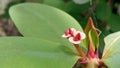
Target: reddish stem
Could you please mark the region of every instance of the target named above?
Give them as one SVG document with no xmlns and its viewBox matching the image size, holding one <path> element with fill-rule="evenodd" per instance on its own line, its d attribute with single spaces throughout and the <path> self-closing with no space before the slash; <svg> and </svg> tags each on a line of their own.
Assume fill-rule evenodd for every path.
<svg viewBox="0 0 120 68">
<path fill-rule="evenodd" d="M 75 47 L 79 53 L 81 57 L 85 58 L 87 56 L 85 54 L 80 47 L 79 44 L 74 44 Z"/>
</svg>

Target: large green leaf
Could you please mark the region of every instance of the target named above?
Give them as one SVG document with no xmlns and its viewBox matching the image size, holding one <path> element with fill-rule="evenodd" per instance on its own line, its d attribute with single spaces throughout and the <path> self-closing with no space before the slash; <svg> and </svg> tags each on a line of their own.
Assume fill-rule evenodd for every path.
<svg viewBox="0 0 120 68">
<path fill-rule="evenodd" d="M 71 16 L 64 12 L 60 10 L 53 7 L 52 7 L 45 5 L 34 3 L 24 3 L 22 4 L 21 4 L 14 6 L 10 9 L 10 13 L 12 20 L 13 20 L 20 31 L 24 36 L 36 37 L 40 37 L 40 38 L 49 40 L 57 42 L 61 42 L 63 39 L 62 40 L 61 36 L 64 32 L 66 30 L 71 27 L 76 29 L 82 31 L 81 27 L 76 20 L 71 17 Z"/>
<path fill-rule="evenodd" d="M 6 38 L 0 38 L 0 68 L 72 68 L 72 67 L 75 63 L 79 57 L 75 55 L 73 51 L 66 47 L 62 44 L 59 43 L 55 43 L 47 40 L 41 40 L 37 38 L 15 37 L 8 37 Z"/>
<path fill-rule="evenodd" d="M 120 66 L 119 61 L 120 63 L 120 32 L 116 32 L 116 33 L 111 34 L 106 37 L 105 38 L 105 47 L 103 53 L 102 61 L 109 67 L 107 68 L 119 68 Z"/>
</svg>

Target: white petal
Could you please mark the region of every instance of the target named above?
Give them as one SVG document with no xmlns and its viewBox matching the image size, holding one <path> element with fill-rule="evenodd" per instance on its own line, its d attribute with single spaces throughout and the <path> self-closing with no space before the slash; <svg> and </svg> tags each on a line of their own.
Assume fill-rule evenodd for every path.
<svg viewBox="0 0 120 68">
<path fill-rule="evenodd" d="M 72 35 L 67 35 L 63 34 L 62 36 L 63 38 L 67 38 L 71 36 Z"/>
<path fill-rule="evenodd" d="M 76 32 L 76 29 L 74 28 L 69 28 L 74 32 Z"/>
<path fill-rule="evenodd" d="M 74 44 L 78 44 L 82 41 L 78 40 L 80 41 L 74 41 L 72 36 L 71 38 L 70 36 L 69 41 Z"/>
<path fill-rule="evenodd" d="M 86 38 L 86 37 L 85 33 L 81 32 L 80 31 L 81 38 L 82 40 Z"/>
<path fill-rule="evenodd" d="M 74 28 L 70 28 L 70 29 L 73 33 L 73 36 L 76 32 L 76 29 Z"/>
<path fill-rule="evenodd" d="M 81 40 L 85 39 L 86 37 L 85 33 L 84 33 L 80 31 L 75 31 L 77 32 L 73 35 L 76 36 L 79 32 L 81 36 Z"/>
</svg>

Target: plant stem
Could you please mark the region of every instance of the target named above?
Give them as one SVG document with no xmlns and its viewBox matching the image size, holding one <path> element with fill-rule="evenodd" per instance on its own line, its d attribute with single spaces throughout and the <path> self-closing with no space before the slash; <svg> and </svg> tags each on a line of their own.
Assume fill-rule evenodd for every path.
<svg viewBox="0 0 120 68">
<path fill-rule="evenodd" d="M 97 59 L 90 59 L 86 67 L 87 68 L 98 68 L 98 66 L 96 62 L 97 62 Z"/>
<path fill-rule="evenodd" d="M 75 47 L 79 53 L 81 57 L 85 58 L 87 56 L 85 54 L 80 47 L 79 44 L 74 44 Z"/>
</svg>

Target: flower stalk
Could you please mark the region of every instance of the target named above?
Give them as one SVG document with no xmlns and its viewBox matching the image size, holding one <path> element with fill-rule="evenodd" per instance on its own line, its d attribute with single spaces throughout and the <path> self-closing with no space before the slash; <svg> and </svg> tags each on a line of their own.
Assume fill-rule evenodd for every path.
<svg viewBox="0 0 120 68">
<path fill-rule="evenodd" d="M 74 28 L 70 28 L 66 31 L 65 32 L 62 36 L 63 38 L 67 38 L 69 41 L 70 42 L 74 45 L 80 56 L 84 58 L 86 57 L 85 53 L 83 52 L 79 45 L 82 39 L 83 40 L 86 36 L 83 32 L 79 31 L 78 31 Z"/>
<path fill-rule="evenodd" d="M 81 57 L 85 58 L 87 56 L 85 54 L 80 47 L 79 44 L 74 44 L 75 47 L 79 53 Z"/>
</svg>

